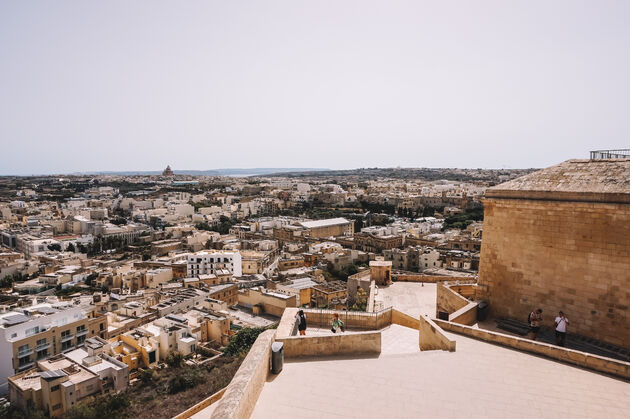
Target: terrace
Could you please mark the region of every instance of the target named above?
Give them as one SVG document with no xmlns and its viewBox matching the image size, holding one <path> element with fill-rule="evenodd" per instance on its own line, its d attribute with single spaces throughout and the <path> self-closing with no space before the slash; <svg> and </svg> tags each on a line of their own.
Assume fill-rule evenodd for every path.
<svg viewBox="0 0 630 419">
<path fill-rule="evenodd" d="M 623 417 L 630 408 L 630 390 L 626 381 L 630 376 L 630 363 L 532 341 L 480 328 L 475 318 L 472 327 L 455 321 L 472 321 L 471 313 L 477 313 L 477 305 L 461 296 L 460 307 L 450 307 L 451 321 L 428 320 L 440 305 L 444 306 L 444 290 L 438 290 L 441 285 L 396 284 L 388 289 L 379 289 L 382 299 L 392 302 L 395 308 L 375 313 L 340 313 L 349 329 L 346 333 L 333 334 L 328 328 L 328 321 L 333 312 L 325 310 L 305 310 L 309 326 L 305 336 L 295 336 L 295 309 L 287 309 L 277 330 L 262 333 L 230 385 L 206 404 L 190 411 L 193 417 L 252 417 L 256 418 L 315 417 L 517 417 L 525 416 L 554 417 Z M 285 361 L 283 369 L 277 376 L 269 372 L 271 345 L 274 341 L 284 343 Z M 470 294 L 472 285 L 461 285 L 461 293 Z M 431 293 L 436 304 L 431 305 L 428 298 Z"/>
</svg>

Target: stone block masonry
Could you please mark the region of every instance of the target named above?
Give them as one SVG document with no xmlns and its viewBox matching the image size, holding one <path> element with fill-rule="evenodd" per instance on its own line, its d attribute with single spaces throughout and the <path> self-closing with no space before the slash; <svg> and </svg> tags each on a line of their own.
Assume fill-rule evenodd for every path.
<svg viewBox="0 0 630 419">
<path fill-rule="evenodd" d="M 630 204 L 618 203 L 567 201 L 550 199 L 516 199 L 516 195 L 507 199 L 492 197 L 485 199 L 484 235 L 481 254 L 478 297 L 488 300 L 491 315 L 525 320 L 530 311 L 539 307 L 543 309 L 544 325 L 553 327 L 553 321 L 559 310 L 564 311 L 570 321 L 568 332 L 578 334 L 630 349 Z"/>
</svg>

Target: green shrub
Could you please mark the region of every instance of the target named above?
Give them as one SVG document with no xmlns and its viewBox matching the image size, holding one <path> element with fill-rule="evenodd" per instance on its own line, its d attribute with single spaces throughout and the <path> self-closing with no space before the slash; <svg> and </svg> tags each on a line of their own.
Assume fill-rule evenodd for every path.
<svg viewBox="0 0 630 419">
<path fill-rule="evenodd" d="M 203 378 L 199 371 L 193 368 L 189 368 L 181 374 L 179 374 L 171 379 L 168 384 L 168 391 L 171 395 L 188 389 L 194 387 L 202 382 L 203 382 Z"/>
<path fill-rule="evenodd" d="M 146 384 L 152 381 L 154 377 L 154 370 L 152 369 L 145 369 L 141 371 L 140 370 L 139 376 L 138 378 L 145 384 Z"/>
<path fill-rule="evenodd" d="M 174 368 L 178 368 L 182 366 L 184 362 L 184 355 L 179 352 L 176 351 L 171 353 L 166 357 L 165 361 L 167 365 Z"/>
<path fill-rule="evenodd" d="M 234 356 L 244 352 L 248 351 L 256 340 L 260 333 L 261 333 L 267 329 L 263 327 L 258 328 L 244 328 L 240 330 L 231 338 L 229 343 L 224 350 L 224 354 L 230 356 Z"/>
</svg>

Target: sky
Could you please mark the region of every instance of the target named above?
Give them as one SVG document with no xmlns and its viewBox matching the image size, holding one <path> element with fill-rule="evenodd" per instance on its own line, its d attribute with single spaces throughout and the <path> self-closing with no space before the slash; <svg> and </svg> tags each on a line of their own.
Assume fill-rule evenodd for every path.
<svg viewBox="0 0 630 419">
<path fill-rule="evenodd" d="M 630 148 L 630 1 L 573 0 L 349 1 L 340 0 L 230 1 L 35 1 L 7 0 L 0 2 L 0 175 L 128 170 L 195 169 L 270 167 L 348 168 L 391 167 L 541 168 L 572 158 L 587 158 L 591 149 Z"/>
</svg>

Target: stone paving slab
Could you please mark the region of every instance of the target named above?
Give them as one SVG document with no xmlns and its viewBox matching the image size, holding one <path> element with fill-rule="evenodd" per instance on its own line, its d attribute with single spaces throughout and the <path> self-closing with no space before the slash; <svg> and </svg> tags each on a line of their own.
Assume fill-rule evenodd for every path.
<svg viewBox="0 0 630 419">
<path fill-rule="evenodd" d="M 421 315 L 427 315 L 434 317 L 436 313 L 436 284 L 432 283 L 427 283 L 396 282 L 386 287 L 379 287 L 377 295 L 375 299 L 381 302 L 384 308 L 393 307 L 400 311 L 413 317 L 417 318 Z"/>
<path fill-rule="evenodd" d="M 287 362 L 281 374 L 271 377 L 264 387 L 253 414 L 255 418 L 469 418 L 627 418 L 630 411 L 630 384 L 624 381 L 506 348 L 447 333 L 448 337 L 457 340 L 457 352 L 431 351 L 409 354 L 394 354 L 382 353 L 378 358 L 310 360 L 306 362 Z"/>
</svg>

